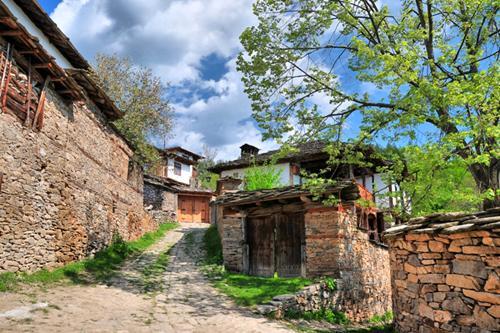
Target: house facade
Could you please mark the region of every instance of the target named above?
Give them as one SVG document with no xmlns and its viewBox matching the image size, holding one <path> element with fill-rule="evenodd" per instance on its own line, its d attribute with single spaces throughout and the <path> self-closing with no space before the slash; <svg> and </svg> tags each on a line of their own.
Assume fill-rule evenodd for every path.
<svg viewBox="0 0 500 333">
<path fill-rule="evenodd" d="M 181 222 L 191 222 L 210 223 L 210 208 L 209 204 L 213 195 L 211 191 L 202 189 L 199 183 L 197 175 L 197 165 L 199 160 L 204 157 L 180 147 L 172 147 L 160 151 L 162 158 L 149 175 L 146 175 L 144 183 L 145 189 L 145 206 L 150 207 L 155 213 L 165 219 L 175 220 Z"/>
<path fill-rule="evenodd" d="M 143 209 L 143 169 L 133 162 L 134 152 L 111 122 L 123 116 L 106 94 L 88 75 L 90 66 L 36 2 L 27 0 L 5 0 L 0 3 L 0 136 L 0 271 L 30 271 L 58 266 L 88 256 L 105 247 L 112 241 L 113 235 L 118 234 L 127 240 L 134 239 L 158 227 L 155 222 Z"/>
<path fill-rule="evenodd" d="M 342 180 L 353 179 L 374 195 L 374 200 L 379 208 L 384 209 L 388 209 L 398 206 L 403 199 L 386 195 L 391 192 L 396 192 L 400 190 L 397 184 L 387 184 L 382 174 L 376 171 L 376 167 L 386 165 L 387 162 L 371 157 L 372 152 L 370 148 L 363 152 L 369 162 L 373 163 L 373 167 L 356 167 L 345 164 L 338 167 L 336 171 L 332 172 L 332 178 Z M 320 141 L 314 141 L 297 146 L 298 151 L 277 159 L 277 162 L 270 166 L 280 173 L 280 186 L 287 186 L 301 185 L 305 180 L 301 174 L 302 171 L 311 172 L 317 172 L 326 167 L 329 156 L 325 150 L 326 144 Z M 278 153 L 278 149 L 260 154 L 258 148 L 248 144 L 245 144 L 240 147 L 241 151 L 240 158 L 232 161 L 220 163 L 211 168 L 210 171 L 219 174 L 220 178 L 235 178 L 243 180 L 247 169 L 254 164 L 261 165 L 270 161 L 273 156 Z"/>
</svg>

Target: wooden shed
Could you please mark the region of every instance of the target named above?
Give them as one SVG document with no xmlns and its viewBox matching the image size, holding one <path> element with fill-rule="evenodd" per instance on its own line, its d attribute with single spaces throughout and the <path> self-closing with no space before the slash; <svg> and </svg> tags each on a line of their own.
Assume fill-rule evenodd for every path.
<svg viewBox="0 0 500 333">
<path fill-rule="evenodd" d="M 387 249 L 379 241 L 379 234 L 385 229 L 381 214 L 377 214 L 376 209 L 370 208 L 362 208 L 355 203 L 361 196 L 360 191 L 361 185 L 348 181 L 327 188 L 322 192 L 322 196 L 335 196 L 340 202 L 336 205 L 328 208 L 319 201 L 313 201 L 313 193 L 298 186 L 269 190 L 229 193 L 219 197 L 214 204 L 217 210 L 217 222 L 223 245 L 224 262 L 228 270 L 260 276 L 272 276 L 276 273 L 282 277 L 301 276 L 305 277 L 326 276 L 340 276 L 347 271 L 362 269 L 364 259 L 369 259 L 370 264 L 386 257 L 388 265 Z"/>
</svg>

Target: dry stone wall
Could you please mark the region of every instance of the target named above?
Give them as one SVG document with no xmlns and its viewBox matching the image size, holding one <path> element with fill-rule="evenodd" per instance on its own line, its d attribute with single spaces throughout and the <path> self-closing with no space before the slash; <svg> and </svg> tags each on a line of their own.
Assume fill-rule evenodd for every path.
<svg viewBox="0 0 500 333">
<path fill-rule="evenodd" d="M 439 215 L 413 220 L 410 224 L 388 230 L 386 237 L 390 245 L 391 276 L 393 292 L 393 302 L 396 330 L 401 333 L 410 332 L 500 332 L 500 210 L 492 211 L 469 215 Z"/>
<path fill-rule="evenodd" d="M 38 132 L 23 126 L 18 118 L 9 114 L 0 114 L 0 171 L 3 175 L 0 187 L 0 271 L 31 271 L 42 268 L 49 268 L 86 257 L 110 243 L 114 234 L 118 233 L 126 240 L 134 239 L 156 228 L 157 224 L 144 212 L 142 172 L 130 163 L 132 152 L 125 142 L 110 126 L 100 111 L 91 102 L 70 104 L 64 103 L 58 95 L 49 89 L 45 109 L 43 128 Z"/>
<path fill-rule="evenodd" d="M 218 230 L 221 236 L 224 265 L 229 271 L 236 272 L 244 272 L 245 268 L 244 261 L 245 251 L 246 251 L 244 243 L 245 242 L 244 233 L 243 221 L 241 217 L 221 216 L 218 222 Z"/>
<path fill-rule="evenodd" d="M 306 268 L 308 277 L 316 277 L 327 276 L 335 278 L 339 281 L 338 292 L 327 297 L 328 301 L 341 311 L 345 312 L 351 319 L 359 321 L 368 319 L 376 314 L 383 314 L 391 309 L 391 292 L 389 258 L 388 250 L 385 246 L 370 241 L 367 233 L 357 228 L 356 214 L 349 210 L 343 212 L 330 208 L 311 209 L 305 214 Z M 317 294 L 322 295 L 323 291 Z"/>
</svg>

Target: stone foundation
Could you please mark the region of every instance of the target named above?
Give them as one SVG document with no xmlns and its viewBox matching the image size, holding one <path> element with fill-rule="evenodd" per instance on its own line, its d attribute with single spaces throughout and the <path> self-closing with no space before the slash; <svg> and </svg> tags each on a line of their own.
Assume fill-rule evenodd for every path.
<svg viewBox="0 0 500 333">
<path fill-rule="evenodd" d="M 500 216 L 492 211 L 489 217 L 484 211 L 482 215 L 458 216 L 455 220 L 451 217 L 440 217 L 441 221 L 433 222 L 416 220 L 411 224 L 389 230 L 386 236 L 390 245 L 390 255 L 394 313 L 396 330 L 401 333 L 412 332 L 498 332 L 500 328 L 500 245 L 499 228 Z"/>
<path fill-rule="evenodd" d="M 142 171 L 131 162 L 132 151 L 92 102 L 67 104 L 49 88 L 45 108 L 43 126 L 39 132 L 23 126 L 19 118 L 10 114 L 0 114 L 0 172 L 3 176 L 0 185 L 0 271 L 32 271 L 43 268 L 50 268 L 84 258 L 109 244 L 114 234 L 118 233 L 126 240 L 136 239 L 148 231 L 156 230 L 157 225 L 143 210 L 143 188 Z"/>
</svg>

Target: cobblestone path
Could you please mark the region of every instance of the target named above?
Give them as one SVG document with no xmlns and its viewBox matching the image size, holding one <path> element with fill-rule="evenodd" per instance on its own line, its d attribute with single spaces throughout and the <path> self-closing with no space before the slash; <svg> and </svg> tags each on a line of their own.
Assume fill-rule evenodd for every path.
<svg viewBox="0 0 500 333">
<path fill-rule="evenodd" d="M 165 294 L 157 297 L 157 301 L 165 304 L 167 322 L 172 332 L 218 332 L 241 333 L 260 332 L 265 333 L 292 332 L 281 324 L 269 320 L 261 316 L 253 314 L 250 310 L 238 307 L 225 296 L 220 294 L 209 282 L 199 270 L 195 262 L 202 255 L 201 244 L 206 225 L 189 225 L 175 231 L 184 235 L 173 249 L 171 261 L 165 278 L 165 282 L 168 288 Z"/>
<path fill-rule="evenodd" d="M 126 262 L 117 276 L 110 281 L 109 285 L 81 285 L 59 286 L 44 290 L 28 288 L 16 293 L 0 293 L 0 332 L 115 332 L 124 333 L 157 332 L 176 333 L 191 332 L 216 333 L 220 332 L 239 333 L 270 333 L 293 332 L 282 324 L 254 314 L 248 309 L 239 307 L 215 289 L 199 270 L 195 262 L 201 258 L 201 240 L 207 225 L 197 224 L 183 224 L 181 228 L 168 232 L 166 236 L 140 256 Z M 152 280 L 145 279 L 141 272 L 162 253 L 168 250 L 171 246 L 170 261 L 167 271 Z"/>
</svg>

